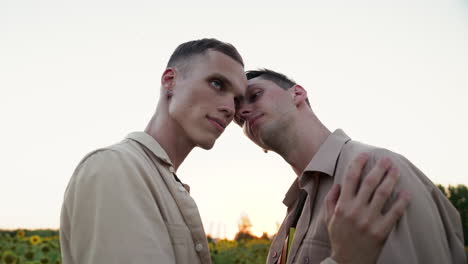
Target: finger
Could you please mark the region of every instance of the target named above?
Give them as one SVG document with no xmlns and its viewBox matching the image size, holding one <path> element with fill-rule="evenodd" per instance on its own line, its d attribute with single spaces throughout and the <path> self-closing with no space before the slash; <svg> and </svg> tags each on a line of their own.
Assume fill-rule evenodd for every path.
<svg viewBox="0 0 468 264">
<path fill-rule="evenodd" d="M 348 201 L 354 198 L 356 191 L 360 175 L 369 157 L 368 153 L 361 153 L 355 158 L 353 160 L 349 165 L 343 180 L 343 184 L 341 192 L 340 200 Z"/>
<path fill-rule="evenodd" d="M 340 195 L 340 185 L 335 183 L 327 194 L 324 201 L 326 210 L 325 213 L 325 218 L 327 225 L 330 223 L 332 215 L 333 215 L 338 199 Z"/>
<path fill-rule="evenodd" d="M 395 186 L 399 179 L 400 175 L 399 171 L 397 167 L 392 167 L 374 193 L 372 197 L 370 202 L 370 206 L 371 214 L 375 216 L 376 215 L 381 214 L 383 208 L 386 201 L 390 198 Z"/>
<path fill-rule="evenodd" d="M 383 216 L 383 220 L 381 221 L 381 225 L 380 229 L 383 234 L 384 234 L 386 238 L 388 235 L 393 229 L 398 220 L 401 218 L 405 211 L 410 201 L 410 195 L 407 191 L 402 191 L 399 195 L 397 200 L 392 206 L 390 210 L 384 215 Z"/>
<path fill-rule="evenodd" d="M 369 202 L 370 198 L 372 194 L 376 189 L 379 184 L 387 171 L 391 165 L 391 159 L 385 157 L 378 160 L 376 165 L 372 169 L 362 182 L 362 183 L 358 191 L 357 198 L 360 203 L 367 206 Z"/>
</svg>

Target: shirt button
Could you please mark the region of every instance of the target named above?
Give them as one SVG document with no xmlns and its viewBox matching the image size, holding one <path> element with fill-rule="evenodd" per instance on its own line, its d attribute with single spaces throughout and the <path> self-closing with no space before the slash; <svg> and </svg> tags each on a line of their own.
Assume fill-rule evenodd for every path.
<svg viewBox="0 0 468 264">
<path fill-rule="evenodd" d="M 198 243 L 197 243 L 195 247 L 195 250 L 198 252 L 200 252 L 203 248 L 202 244 Z"/>
<path fill-rule="evenodd" d="M 277 252 L 273 252 L 273 258 L 276 258 L 277 256 Z"/>
<path fill-rule="evenodd" d="M 309 259 L 307 256 L 304 260 L 304 262 L 305 264 L 309 263 Z"/>
<path fill-rule="evenodd" d="M 182 192 L 187 190 L 182 186 L 179 186 L 178 189 L 180 191 Z"/>
<path fill-rule="evenodd" d="M 173 173 L 175 172 L 175 169 L 171 166 L 170 165 L 169 170 L 172 174 Z"/>
</svg>

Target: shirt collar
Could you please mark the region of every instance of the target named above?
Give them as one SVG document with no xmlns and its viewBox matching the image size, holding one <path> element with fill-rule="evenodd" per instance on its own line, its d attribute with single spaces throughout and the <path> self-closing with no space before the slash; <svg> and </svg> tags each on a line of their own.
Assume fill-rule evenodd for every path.
<svg viewBox="0 0 468 264">
<path fill-rule="evenodd" d="M 283 201 L 284 204 L 288 207 L 292 206 L 296 200 L 298 196 L 302 184 L 308 174 L 305 172 L 318 172 L 323 173 L 330 176 L 334 176 L 335 167 L 342 148 L 351 138 L 345 134 L 343 130 L 337 129 L 331 134 L 330 134 L 313 157 L 305 169 L 303 173 L 300 177 L 295 179 L 295 180 L 287 192 Z"/>
<path fill-rule="evenodd" d="M 344 144 L 348 142 L 351 139 L 340 129 L 336 129 L 333 133 L 329 135 L 325 141 L 321 146 L 305 169 L 303 173 L 306 172 L 320 172 L 328 175 L 333 176 L 335 169 L 337 160 Z"/>
<path fill-rule="evenodd" d="M 133 132 L 129 134 L 128 134 L 126 138 L 129 139 L 136 141 L 143 145 L 151 151 L 156 156 L 164 162 L 171 166 L 173 166 L 167 154 L 163 148 L 161 146 L 153 137 L 148 134 L 144 132 Z"/>
</svg>

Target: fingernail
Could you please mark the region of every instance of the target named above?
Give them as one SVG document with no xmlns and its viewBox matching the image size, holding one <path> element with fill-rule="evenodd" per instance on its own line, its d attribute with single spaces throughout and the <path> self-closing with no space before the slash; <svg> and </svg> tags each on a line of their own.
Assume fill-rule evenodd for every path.
<svg viewBox="0 0 468 264">
<path fill-rule="evenodd" d="M 360 153 L 358 157 L 358 159 L 362 160 L 363 161 L 367 159 L 368 159 L 368 154 L 366 153 Z"/>
</svg>

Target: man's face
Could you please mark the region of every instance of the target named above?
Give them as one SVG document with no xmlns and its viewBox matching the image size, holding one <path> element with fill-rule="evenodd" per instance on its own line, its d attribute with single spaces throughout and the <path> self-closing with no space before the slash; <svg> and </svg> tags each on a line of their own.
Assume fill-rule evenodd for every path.
<svg viewBox="0 0 468 264">
<path fill-rule="evenodd" d="M 247 83 L 243 66 L 225 54 L 215 51 L 209 50 L 205 54 L 196 56 L 190 63 L 189 68 L 183 75 L 179 72 L 176 78 L 169 107 L 169 114 L 176 122 L 184 132 L 188 139 L 196 146 L 206 149 L 210 149 L 229 123 L 232 121 L 235 111 L 235 101 L 244 94 Z"/>
<path fill-rule="evenodd" d="M 240 102 L 236 112 L 236 123 L 242 127 L 246 136 L 255 143 L 264 149 L 271 149 L 271 146 L 276 145 L 275 142 L 279 137 L 292 122 L 291 115 L 296 108 L 293 100 L 292 90 L 284 90 L 272 81 L 266 80 L 260 77 L 249 80 L 244 99 Z"/>
</svg>

